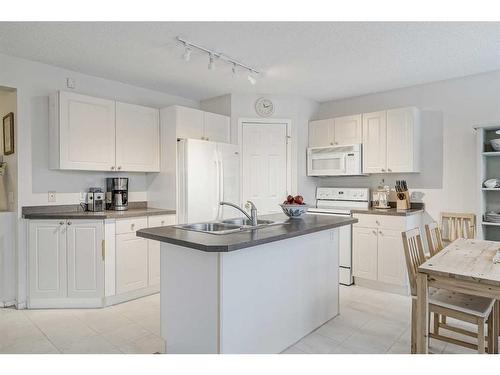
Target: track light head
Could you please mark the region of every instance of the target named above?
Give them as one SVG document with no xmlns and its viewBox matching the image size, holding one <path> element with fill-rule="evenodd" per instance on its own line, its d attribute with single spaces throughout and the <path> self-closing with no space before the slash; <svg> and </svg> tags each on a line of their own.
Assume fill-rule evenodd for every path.
<svg viewBox="0 0 500 375">
<path fill-rule="evenodd" d="M 252 85 L 255 85 L 257 82 L 256 78 L 252 75 L 252 72 L 250 72 L 247 77 L 249 81 Z"/>
<path fill-rule="evenodd" d="M 215 67 L 214 56 L 211 52 L 209 55 L 209 60 L 208 69 L 211 70 L 215 70 Z"/>
<path fill-rule="evenodd" d="M 185 50 L 183 55 L 183 59 L 187 62 L 189 62 L 192 51 L 191 47 L 187 44 L 186 45 Z"/>
</svg>

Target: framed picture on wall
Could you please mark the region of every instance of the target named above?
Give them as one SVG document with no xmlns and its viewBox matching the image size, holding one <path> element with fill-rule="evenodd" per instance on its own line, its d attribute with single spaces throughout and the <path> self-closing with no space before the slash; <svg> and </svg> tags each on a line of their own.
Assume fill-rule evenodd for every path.
<svg viewBox="0 0 500 375">
<path fill-rule="evenodd" d="M 10 113 L 3 117 L 3 145 L 4 155 L 9 155 L 14 153 L 14 113 L 10 111 Z"/>
</svg>

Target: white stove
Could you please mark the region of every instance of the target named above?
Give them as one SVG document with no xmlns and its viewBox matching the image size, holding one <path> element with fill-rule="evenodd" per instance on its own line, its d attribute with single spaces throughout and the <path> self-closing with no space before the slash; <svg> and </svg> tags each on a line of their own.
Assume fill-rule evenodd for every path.
<svg viewBox="0 0 500 375">
<path fill-rule="evenodd" d="M 342 216 L 352 216 L 352 209 L 363 210 L 369 210 L 369 188 L 325 188 L 323 187 L 316 190 L 316 207 L 309 208 L 307 214 Z M 339 282 L 344 285 L 353 285 L 352 268 L 352 225 L 340 227 L 339 230 Z"/>
</svg>

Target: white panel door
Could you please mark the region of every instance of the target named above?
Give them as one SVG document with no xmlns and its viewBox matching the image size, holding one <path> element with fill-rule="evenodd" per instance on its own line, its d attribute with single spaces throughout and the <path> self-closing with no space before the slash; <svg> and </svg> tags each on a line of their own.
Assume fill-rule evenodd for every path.
<svg viewBox="0 0 500 375">
<path fill-rule="evenodd" d="M 363 173 L 381 173 L 386 172 L 387 166 L 387 136 L 386 111 L 376 112 L 363 114 L 363 144 L 362 148 L 363 160 Z"/>
<path fill-rule="evenodd" d="M 401 238 L 401 231 L 384 229 L 379 230 L 378 241 L 378 281 L 404 286 L 407 284 L 406 267 L 404 256 L 404 251 Z"/>
<path fill-rule="evenodd" d="M 159 111 L 158 109 L 117 102 L 116 105 L 116 166 L 117 170 L 138 172 L 159 172 L 160 168 L 159 137 Z"/>
<path fill-rule="evenodd" d="M 135 232 L 125 234 L 116 235 L 116 290 L 117 294 L 128 292 L 147 287 L 148 283 L 148 240 L 143 239 L 136 236 Z"/>
<path fill-rule="evenodd" d="M 413 109 L 411 108 L 399 108 L 401 109 L 387 110 L 387 172 L 414 172 L 413 163 L 414 148 L 413 129 L 414 124 Z"/>
<path fill-rule="evenodd" d="M 253 201 L 257 207 L 259 214 L 282 212 L 278 205 L 286 198 L 287 192 L 287 133 L 286 124 L 260 123 L 244 123 L 242 134 L 242 189 L 243 193 L 242 200 L 243 205 L 248 200 Z"/>
<path fill-rule="evenodd" d="M 148 285 L 160 285 L 160 241 L 148 240 Z M 176 221 L 176 215 L 163 215 L 161 216 L 150 216 L 148 219 L 148 227 L 153 227 L 174 225 Z"/>
<path fill-rule="evenodd" d="M 67 223 L 67 253 L 68 297 L 77 298 L 95 298 L 104 297 L 104 263 L 102 247 L 102 242 L 104 238 L 103 221 L 83 220 L 69 220 Z"/>
<path fill-rule="evenodd" d="M 377 230 L 374 228 L 367 228 L 353 227 L 353 275 L 364 279 L 377 280 Z"/>
<path fill-rule="evenodd" d="M 327 119 L 325 120 L 317 120 L 309 122 L 309 147 L 321 147 L 335 144 L 334 143 L 334 119 Z"/>
<path fill-rule="evenodd" d="M 337 145 L 347 145 L 358 144 L 362 142 L 362 115 L 354 115 L 350 116 L 339 117 L 334 119 L 334 143 Z"/>
<path fill-rule="evenodd" d="M 221 115 L 209 112 L 204 112 L 204 135 L 205 139 L 210 141 L 217 142 L 230 143 L 230 117 Z"/>
<path fill-rule="evenodd" d="M 62 298 L 66 297 L 67 291 L 66 259 L 66 228 L 65 221 L 61 220 L 41 220 L 39 221 L 30 221 L 29 226 L 29 295 L 30 299 L 43 298 Z"/>
<path fill-rule="evenodd" d="M 115 101 L 65 92 L 60 92 L 59 96 L 60 104 L 60 169 L 111 171 L 115 169 Z"/>
<path fill-rule="evenodd" d="M 186 138 L 200 139 L 204 138 L 204 112 L 200 110 L 192 108 L 180 106 L 176 106 L 176 118 L 177 138 Z"/>
</svg>

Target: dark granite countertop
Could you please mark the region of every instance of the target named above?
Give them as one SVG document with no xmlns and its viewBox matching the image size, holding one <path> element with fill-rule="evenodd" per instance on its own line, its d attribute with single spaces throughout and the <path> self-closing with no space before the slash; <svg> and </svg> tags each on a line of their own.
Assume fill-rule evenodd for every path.
<svg viewBox="0 0 500 375">
<path fill-rule="evenodd" d="M 380 209 L 372 207 L 368 209 L 352 209 L 352 214 L 370 214 L 379 215 L 402 216 L 408 216 L 423 212 L 424 212 L 424 204 L 419 202 L 411 202 L 411 208 L 407 210 L 396 210 L 396 202 L 388 202 L 391 208 L 385 209 Z"/>
<path fill-rule="evenodd" d="M 144 202 L 131 203 L 129 209 L 125 211 L 106 210 L 102 212 L 97 212 L 83 211 L 79 205 L 64 205 L 42 206 L 29 206 L 22 209 L 23 218 L 28 219 L 103 219 L 112 219 L 159 215 L 175 214 L 177 211 L 170 209 L 161 209 L 148 207 Z"/>
<path fill-rule="evenodd" d="M 186 230 L 170 226 L 144 229 L 137 231 L 137 236 L 208 252 L 227 252 L 291 238 L 355 223 L 358 220 L 350 217 L 332 216 L 306 215 L 301 219 L 290 219 L 283 214 L 275 214 L 259 216 L 259 219 L 266 219 L 281 222 L 285 222 L 285 224 L 259 228 L 254 230 L 242 231 L 234 233 L 219 235 Z"/>
</svg>

